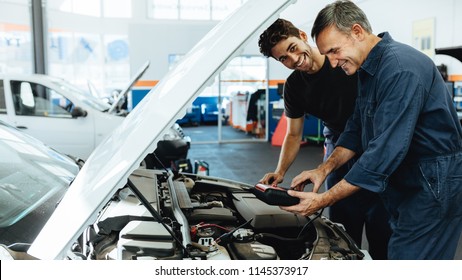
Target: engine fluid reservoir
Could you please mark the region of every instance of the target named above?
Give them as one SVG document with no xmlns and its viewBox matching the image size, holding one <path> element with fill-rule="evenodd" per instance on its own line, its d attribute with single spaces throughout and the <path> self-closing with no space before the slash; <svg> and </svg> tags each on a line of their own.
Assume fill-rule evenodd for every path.
<svg viewBox="0 0 462 280">
<path fill-rule="evenodd" d="M 207 254 L 207 259 L 210 260 L 231 260 L 230 256 L 226 249 L 222 246 L 216 245 L 217 249 L 216 251 L 211 252 Z"/>
<path fill-rule="evenodd" d="M 270 246 L 262 244 L 256 241 L 251 242 L 247 242 L 245 243 L 239 242 L 230 243 L 229 247 L 232 252 L 238 259 L 243 260 L 276 260 L 279 258 L 274 248 Z"/>
</svg>

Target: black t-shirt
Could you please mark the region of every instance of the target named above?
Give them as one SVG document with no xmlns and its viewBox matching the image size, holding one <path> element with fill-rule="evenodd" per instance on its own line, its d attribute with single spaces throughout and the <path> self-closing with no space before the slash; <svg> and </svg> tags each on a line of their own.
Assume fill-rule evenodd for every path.
<svg viewBox="0 0 462 280">
<path fill-rule="evenodd" d="M 296 70 L 287 78 L 284 88 L 284 93 L 285 113 L 288 118 L 297 118 L 301 117 L 305 114 L 313 115 L 323 121 L 324 125 L 335 132 L 342 133 L 348 119 L 352 114 L 354 109 L 357 92 L 357 74 L 349 76 L 340 67 L 332 68 L 326 56 L 323 67 L 316 74 L 310 74 Z"/>
</svg>

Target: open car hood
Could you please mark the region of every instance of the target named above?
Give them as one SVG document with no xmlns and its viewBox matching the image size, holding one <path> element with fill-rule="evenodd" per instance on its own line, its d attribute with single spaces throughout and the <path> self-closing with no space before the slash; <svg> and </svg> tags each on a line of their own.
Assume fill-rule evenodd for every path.
<svg viewBox="0 0 462 280">
<path fill-rule="evenodd" d="M 457 46 L 455 47 L 437 48 L 435 49 L 435 53 L 438 54 L 447 55 L 455 58 L 462 62 L 462 46 Z"/>
<path fill-rule="evenodd" d="M 247 41 L 261 32 L 278 17 L 280 12 L 296 0 L 249 0 L 243 6 L 213 28 L 160 82 L 136 107 L 116 130 L 96 148 L 85 164 L 54 213 L 28 251 L 31 255 L 40 259 L 63 259 L 71 246 L 72 242 L 77 239 L 87 225 L 92 223 L 106 203 L 116 191 L 125 185 L 130 174 L 137 168 L 144 157 L 155 149 L 164 132 L 171 127 L 174 122 L 185 114 L 186 110 L 200 93 L 226 65 L 232 58 L 240 53 Z"/>
</svg>

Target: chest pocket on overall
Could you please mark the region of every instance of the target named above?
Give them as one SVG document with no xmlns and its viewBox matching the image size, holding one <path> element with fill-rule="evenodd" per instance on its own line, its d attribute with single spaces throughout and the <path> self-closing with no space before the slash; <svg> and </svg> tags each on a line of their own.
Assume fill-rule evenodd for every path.
<svg viewBox="0 0 462 280">
<path fill-rule="evenodd" d="M 364 147 L 366 147 L 368 142 L 374 137 L 374 120 L 377 107 L 377 103 L 375 100 L 371 100 L 371 98 L 367 99 L 369 100 L 364 100 L 363 105 L 364 107 L 362 120 L 363 124 L 362 123 L 363 133 L 363 143 Z"/>
</svg>

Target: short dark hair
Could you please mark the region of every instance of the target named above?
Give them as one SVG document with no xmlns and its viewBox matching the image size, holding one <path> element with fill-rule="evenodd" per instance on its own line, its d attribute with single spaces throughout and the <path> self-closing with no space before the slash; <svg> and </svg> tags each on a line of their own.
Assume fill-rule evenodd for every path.
<svg viewBox="0 0 462 280">
<path fill-rule="evenodd" d="M 300 30 L 296 27 L 289 21 L 284 19 L 279 18 L 260 35 L 258 43 L 260 51 L 260 53 L 267 57 L 272 57 L 271 50 L 274 46 L 282 40 L 286 39 L 289 37 L 294 36 L 300 38 Z"/>
<path fill-rule="evenodd" d="M 356 23 L 362 26 L 365 31 L 372 34 L 372 29 L 367 17 L 363 11 L 355 4 L 351 1 L 347 0 L 339 0 L 335 2 L 330 4 L 329 4 L 319 12 L 314 22 L 311 32 L 311 37 L 314 39 L 326 28 L 330 26 L 334 26 L 341 32 L 347 34 L 351 31 L 351 27 Z"/>
</svg>

